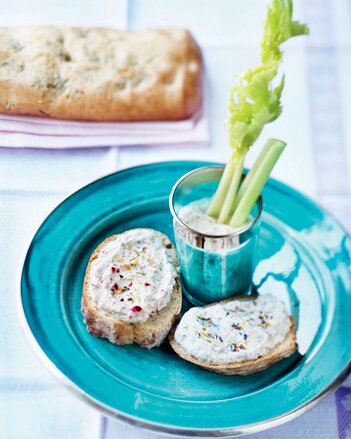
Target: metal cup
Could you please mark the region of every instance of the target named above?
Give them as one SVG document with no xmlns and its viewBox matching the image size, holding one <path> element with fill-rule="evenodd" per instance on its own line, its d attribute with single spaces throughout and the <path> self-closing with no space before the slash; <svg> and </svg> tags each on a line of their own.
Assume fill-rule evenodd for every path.
<svg viewBox="0 0 351 439">
<path fill-rule="evenodd" d="M 183 289 L 184 293 L 193 304 L 200 306 L 234 296 L 249 294 L 252 288 L 252 277 L 255 264 L 256 247 L 260 227 L 263 202 L 260 196 L 251 213 L 248 223 L 232 232 L 224 235 L 209 235 L 193 229 L 183 222 L 179 214 L 182 207 L 197 200 L 213 197 L 225 167 L 220 166 L 207 166 L 190 172 L 177 181 L 172 190 L 170 197 L 170 209 L 172 214 L 177 254 L 181 269 Z"/>
</svg>

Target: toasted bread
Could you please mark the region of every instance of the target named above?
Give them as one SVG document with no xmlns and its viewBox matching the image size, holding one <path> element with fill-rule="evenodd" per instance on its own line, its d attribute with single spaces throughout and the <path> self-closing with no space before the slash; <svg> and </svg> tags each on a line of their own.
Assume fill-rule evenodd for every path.
<svg viewBox="0 0 351 439">
<path fill-rule="evenodd" d="M 81 307 L 87 329 L 94 336 L 107 339 L 112 343 L 119 345 L 135 343 L 148 348 L 159 346 L 167 336 L 179 314 L 181 309 L 182 297 L 179 275 L 177 275 L 170 300 L 166 306 L 157 313 L 151 314 L 149 318 L 144 322 L 132 323 L 119 320 L 116 315 L 112 312 L 105 311 L 97 308 L 89 294 L 90 272 L 92 263 L 99 255 L 108 242 L 116 239 L 120 235 L 113 235 L 102 242 L 96 249 L 91 256 L 85 274 Z M 175 250 L 169 239 L 164 235 L 159 232 L 161 236 L 162 242 L 167 249 L 171 250 L 173 258 L 173 263 L 178 273 L 178 263 Z"/>
<path fill-rule="evenodd" d="M 172 348 L 180 357 L 205 369 L 218 373 L 226 375 L 248 375 L 265 369 L 284 358 L 288 357 L 296 351 L 297 347 L 294 320 L 292 316 L 289 316 L 290 322 L 290 326 L 289 331 L 283 342 L 271 349 L 267 354 L 254 359 L 233 362 L 231 363 L 219 363 L 207 362 L 197 358 L 185 352 L 179 344 L 175 341 L 174 335 L 176 327 L 173 328 L 169 336 L 169 341 Z M 224 303 L 234 299 L 232 298 L 216 303 Z M 248 298 L 241 297 L 242 300 L 247 300 Z M 207 308 L 215 304 L 206 305 Z"/>
</svg>

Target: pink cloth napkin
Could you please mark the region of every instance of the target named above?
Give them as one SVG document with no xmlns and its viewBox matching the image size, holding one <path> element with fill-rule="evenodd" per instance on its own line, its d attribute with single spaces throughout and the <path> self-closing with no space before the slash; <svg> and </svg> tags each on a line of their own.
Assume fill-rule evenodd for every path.
<svg viewBox="0 0 351 439">
<path fill-rule="evenodd" d="M 151 145 L 185 143 L 203 144 L 209 141 L 207 117 L 204 108 L 200 108 L 190 119 L 180 121 L 168 122 L 126 122 L 122 123 L 110 122 L 88 122 L 61 120 L 36 117 L 0 114 L 0 146 L 7 147 L 70 148 L 124 145 Z"/>
</svg>

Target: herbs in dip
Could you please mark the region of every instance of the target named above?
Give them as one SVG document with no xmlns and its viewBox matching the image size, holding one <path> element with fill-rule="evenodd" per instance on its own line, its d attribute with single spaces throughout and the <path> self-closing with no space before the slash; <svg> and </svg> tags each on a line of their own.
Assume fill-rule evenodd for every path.
<svg viewBox="0 0 351 439">
<path fill-rule="evenodd" d="M 211 363 L 230 363 L 245 360 L 252 360 L 264 355 L 282 342 L 289 333 L 290 325 L 290 320 L 284 303 L 274 296 L 268 294 L 259 296 L 256 300 L 232 300 L 201 308 L 194 307 L 185 313 L 175 332 L 175 340 L 185 352 L 198 359 Z"/>
<path fill-rule="evenodd" d="M 156 313 L 168 304 L 173 290 L 177 273 L 172 261 L 172 250 L 167 248 L 162 240 L 162 235 L 156 231 L 148 229 L 135 229 L 118 235 L 104 247 L 97 258 L 92 262 L 89 289 L 89 293 L 99 308 L 114 313 L 118 319 L 128 322 L 145 322 L 151 314 Z"/>
</svg>

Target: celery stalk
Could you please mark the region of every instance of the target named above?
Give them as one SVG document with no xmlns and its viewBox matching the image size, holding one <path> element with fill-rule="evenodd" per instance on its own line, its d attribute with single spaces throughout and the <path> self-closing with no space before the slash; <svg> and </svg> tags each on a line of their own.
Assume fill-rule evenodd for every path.
<svg viewBox="0 0 351 439">
<path fill-rule="evenodd" d="M 212 199 L 207 211 L 208 215 L 216 218 L 219 216 L 222 204 L 223 204 L 233 176 L 236 163 L 235 159 L 233 154 L 232 156 L 226 165 L 218 187 L 216 192 Z"/>
<path fill-rule="evenodd" d="M 266 143 L 264 147 L 263 147 L 250 171 L 246 176 L 243 181 L 241 185 L 238 193 L 235 199 L 233 210 L 234 211 L 237 207 L 243 196 L 246 190 L 250 185 L 257 171 L 257 170 L 265 159 L 265 157 L 271 147 L 271 142 L 275 139 L 269 139 Z"/>
<path fill-rule="evenodd" d="M 234 227 L 239 227 L 245 224 L 253 207 L 257 200 L 273 168 L 285 147 L 286 143 L 277 139 L 269 139 L 264 147 L 260 156 L 255 164 L 245 178 L 241 191 L 241 197 L 235 210 L 230 222 L 230 225 Z M 247 179 L 247 183 L 244 185 L 246 179 Z"/>
<path fill-rule="evenodd" d="M 281 96 L 284 85 L 284 76 L 279 76 L 279 67 L 282 61 L 283 53 L 280 46 L 291 37 L 309 33 L 306 25 L 292 19 L 292 0 L 271 0 L 264 25 L 261 49 L 260 64 L 253 68 L 249 68 L 240 75 L 236 84 L 231 87 L 228 110 L 229 116 L 226 123 L 228 130 L 230 147 L 232 148 L 232 156 L 226 167 L 217 190 L 208 209 L 207 213 L 222 222 L 227 222 L 235 207 L 240 205 L 241 201 L 238 197 L 237 192 L 240 181 L 239 174 L 242 170 L 244 159 L 248 151 L 261 133 L 264 126 L 278 118 L 282 111 Z M 251 188 L 248 180 L 247 184 Z"/>
<path fill-rule="evenodd" d="M 241 180 L 243 170 L 244 162 L 244 155 L 239 155 L 235 161 L 235 167 L 231 182 L 229 187 L 225 198 L 218 218 L 218 222 L 225 223 L 229 222 L 230 216 L 237 193 Z"/>
</svg>

